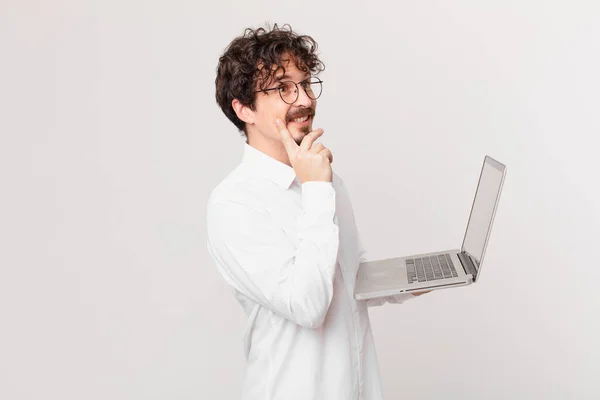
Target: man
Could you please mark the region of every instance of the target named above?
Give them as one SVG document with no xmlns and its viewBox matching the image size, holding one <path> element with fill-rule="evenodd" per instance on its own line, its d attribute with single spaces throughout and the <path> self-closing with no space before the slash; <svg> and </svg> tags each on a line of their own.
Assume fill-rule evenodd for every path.
<svg viewBox="0 0 600 400">
<path fill-rule="evenodd" d="M 388 302 L 400 303 L 413 295 L 401 295 L 376 300 L 358 301 L 352 296 L 359 263 L 365 260 L 349 196 L 342 180 L 332 169 L 333 155 L 323 144 L 314 142 L 324 133 L 322 129 L 312 130 L 312 124 L 323 83 L 316 76 L 325 67 L 315 54 L 318 45 L 311 37 L 296 35 L 287 24 L 281 30 L 276 23 L 271 31 L 247 29 L 243 35 L 233 40 L 219 60 L 216 81 L 216 100 L 225 114 L 246 137 L 243 160 L 212 192 L 207 205 L 208 249 L 220 272 L 233 291 L 248 317 L 244 346 L 248 366 L 243 391 L 244 400 L 307 399 L 382 400 L 379 372 L 367 307 Z"/>
</svg>

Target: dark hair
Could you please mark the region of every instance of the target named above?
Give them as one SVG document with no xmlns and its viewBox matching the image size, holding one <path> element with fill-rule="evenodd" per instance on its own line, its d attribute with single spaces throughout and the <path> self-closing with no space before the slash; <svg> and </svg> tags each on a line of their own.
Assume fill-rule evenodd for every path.
<svg viewBox="0 0 600 400">
<path fill-rule="evenodd" d="M 215 82 L 216 88 L 216 101 L 227 117 L 245 135 L 245 122 L 238 118 L 232 106 L 233 99 L 237 99 L 244 105 L 255 111 L 256 84 L 260 79 L 259 90 L 265 89 L 271 77 L 281 69 L 285 72 L 281 57 L 285 53 L 293 57 L 296 67 L 302 71 L 315 75 L 323 71 L 325 67 L 315 53 L 317 49 L 317 44 L 310 36 L 294 34 L 290 25 L 286 23 L 281 29 L 275 23 L 272 30 L 268 31 L 263 28 L 253 29 L 247 28 L 241 36 L 234 39 L 225 50 L 219 60 Z"/>
</svg>

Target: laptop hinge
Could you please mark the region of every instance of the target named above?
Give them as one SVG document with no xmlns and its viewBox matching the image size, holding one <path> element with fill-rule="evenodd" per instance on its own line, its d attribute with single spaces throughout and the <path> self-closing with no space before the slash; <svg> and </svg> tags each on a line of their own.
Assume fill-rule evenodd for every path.
<svg viewBox="0 0 600 400">
<path fill-rule="evenodd" d="M 457 254 L 460 261 L 466 274 L 470 274 L 473 276 L 473 280 L 475 281 L 477 277 L 477 272 L 478 272 L 475 266 L 472 262 L 470 256 L 465 252 L 461 252 Z"/>
</svg>

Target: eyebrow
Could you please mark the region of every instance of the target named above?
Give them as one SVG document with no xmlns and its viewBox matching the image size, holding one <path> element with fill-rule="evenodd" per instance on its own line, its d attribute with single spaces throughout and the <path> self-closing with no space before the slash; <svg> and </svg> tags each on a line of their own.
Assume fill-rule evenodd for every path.
<svg viewBox="0 0 600 400">
<path fill-rule="evenodd" d="M 291 76 L 287 74 L 284 74 L 280 76 L 275 78 L 276 81 L 283 81 L 281 80 L 286 79 L 291 80 Z M 307 76 L 303 79 L 300 81 L 304 81 L 311 78 L 310 74 L 309 76 Z"/>
</svg>

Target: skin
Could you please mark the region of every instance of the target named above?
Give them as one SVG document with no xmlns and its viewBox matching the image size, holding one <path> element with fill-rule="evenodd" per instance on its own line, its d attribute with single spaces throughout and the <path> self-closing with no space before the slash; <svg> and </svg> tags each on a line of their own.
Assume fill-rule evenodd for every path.
<svg viewBox="0 0 600 400">
<path fill-rule="evenodd" d="M 313 131 L 312 126 L 314 115 L 316 111 L 317 101 L 309 98 L 303 89 L 299 87 L 299 95 L 297 101 L 291 105 L 284 102 L 276 90 L 269 91 L 265 93 L 261 92 L 256 94 L 255 111 L 245 106 L 236 99 L 232 101 L 233 108 L 239 118 L 246 123 L 246 131 L 248 138 L 248 144 L 275 159 L 291 167 L 290 159 L 282 140 L 279 127 L 275 124 L 278 118 L 283 122 L 296 144 L 300 145 L 304 137 Z M 281 80 L 291 80 L 297 83 L 311 77 L 309 73 L 305 73 L 298 69 L 292 57 L 288 57 L 288 62 L 282 62 L 287 77 Z M 291 120 L 297 116 L 312 115 L 307 126 L 301 126 Z M 267 88 L 278 87 L 277 79 L 283 75 L 283 71 L 279 70 Z"/>
</svg>

